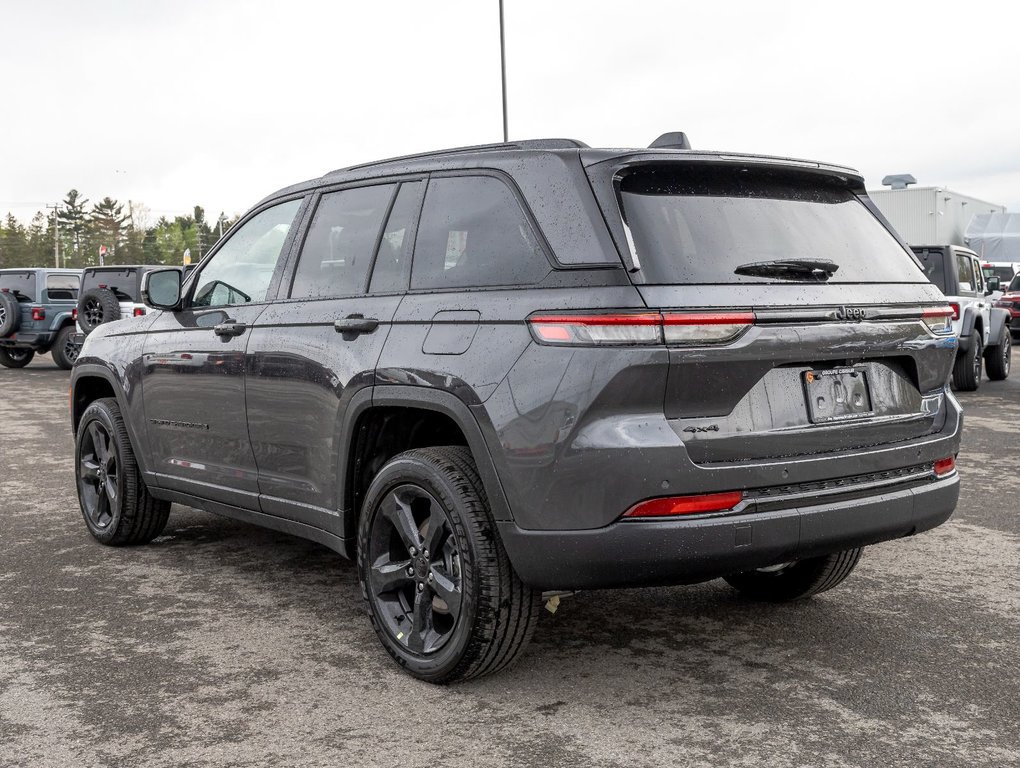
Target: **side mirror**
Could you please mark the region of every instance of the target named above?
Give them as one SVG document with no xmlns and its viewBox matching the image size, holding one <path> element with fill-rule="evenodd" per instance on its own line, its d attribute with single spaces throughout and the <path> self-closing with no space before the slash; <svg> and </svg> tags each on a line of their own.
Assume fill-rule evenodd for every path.
<svg viewBox="0 0 1020 768">
<path fill-rule="evenodd" d="M 986 279 L 986 295 L 996 291 L 1000 290 L 1000 278 L 992 276 L 988 276 Z"/>
<path fill-rule="evenodd" d="M 175 310 L 179 308 L 181 300 L 182 276 L 181 270 L 176 268 L 168 268 L 149 271 L 143 275 L 141 285 L 141 298 L 146 305 L 155 309 L 166 310 Z"/>
</svg>

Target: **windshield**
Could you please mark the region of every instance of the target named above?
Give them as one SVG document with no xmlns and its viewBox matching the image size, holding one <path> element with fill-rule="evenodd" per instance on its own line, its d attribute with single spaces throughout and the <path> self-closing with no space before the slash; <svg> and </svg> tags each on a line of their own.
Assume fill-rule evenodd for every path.
<svg viewBox="0 0 1020 768">
<path fill-rule="evenodd" d="M 921 263 L 926 277 L 945 294 L 947 292 L 944 268 L 944 260 L 943 251 L 936 249 L 931 250 L 925 249 L 915 249 L 915 254 L 917 258 Z"/>
<path fill-rule="evenodd" d="M 36 289 L 36 276 L 34 272 L 30 271 L 13 271 L 7 272 L 0 272 L 0 290 L 4 290 L 12 294 L 16 293 L 21 300 L 26 300 L 30 301 L 34 300 Z"/>
<path fill-rule="evenodd" d="M 831 262 L 839 267 L 827 280 L 836 283 L 916 283 L 925 281 L 916 263 L 855 194 L 836 179 L 775 170 L 683 165 L 679 168 L 654 166 L 628 174 L 619 185 L 622 207 L 646 284 L 697 284 L 768 283 L 809 280 L 809 276 L 758 269 L 735 271 L 738 267 L 759 262 L 801 260 Z"/>
<path fill-rule="evenodd" d="M 120 301 L 137 303 L 139 299 L 139 285 L 140 277 L 137 269 L 108 270 L 86 270 L 83 277 L 81 292 L 97 288 L 103 288 L 111 290 Z"/>
</svg>

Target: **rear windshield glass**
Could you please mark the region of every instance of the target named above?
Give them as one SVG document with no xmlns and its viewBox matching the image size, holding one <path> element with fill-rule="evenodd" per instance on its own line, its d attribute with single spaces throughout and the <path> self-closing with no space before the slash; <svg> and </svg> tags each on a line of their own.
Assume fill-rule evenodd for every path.
<svg viewBox="0 0 1020 768">
<path fill-rule="evenodd" d="M 622 180 L 620 190 L 623 210 L 641 267 L 641 279 L 650 284 L 713 284 L 790 282 L 773 274 L 737 274 L 737 267 L 779 260 L 826 261 L 839 265 L 828 282 L 843 283 L 915 283 L 925 281 L 915 262 L 853 192 L 836 179 L 773 170 L 689 165 L 682 168 L 654 167 L 631 173 Z M 786 278 L 812 280 L 810 276 L 787 271 Z"/>
<path fill-rule="evenodd" d="M 5 290 L 10 293 L 16 293 L 23 300 L 34 300 L 36 288 L 36 274 L 30 271 L 24 272 L 13 271 L 15 272 L 0 272 L 0 290 Z"/>
<path fill-rule="evenodd" d="M 915 254 L 922 266 L 926 277 L 931 282 L 944 293 L 947 293 L 946 283 L 944 271 L 944 257 L 942 251 L 936 250 L 916 249 Z"/>
<path fill-rule="evenodd" d="M 86 270 L 83 278 L 81 292 L 97 288 L 105 288 L 111 290 L 117 297 L 120 302 L 139 302 L 140 275 L 137 269 L 124 269 L 122 270 L 106 270 L 98 271 Z"/>
</svg>

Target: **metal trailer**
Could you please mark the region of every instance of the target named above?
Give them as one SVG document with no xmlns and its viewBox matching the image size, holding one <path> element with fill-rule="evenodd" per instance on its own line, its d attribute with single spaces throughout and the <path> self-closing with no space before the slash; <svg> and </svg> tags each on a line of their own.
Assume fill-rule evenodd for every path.
<svg viewBox="0 0 1020 768">
<path fill-rule="evenodd" d="M 909 245 L 966 245 L 965 236 L 967 227 L 973 217 L 982 214 L 1005 212 L 1005 207 L 939 187 L 917 187 L 911 186 L 904 189 L 885 189 L 868 191 L 869 195 L 880 210 Z"/>
<path fill-rule="evenodd" d="M 984 261 L 1000 263 L 1020 263 L 1020 213 L 992 213 L 974 216 L 968 226 L 965 234 L 968 247 L 974 250 Z"/>
</svg>

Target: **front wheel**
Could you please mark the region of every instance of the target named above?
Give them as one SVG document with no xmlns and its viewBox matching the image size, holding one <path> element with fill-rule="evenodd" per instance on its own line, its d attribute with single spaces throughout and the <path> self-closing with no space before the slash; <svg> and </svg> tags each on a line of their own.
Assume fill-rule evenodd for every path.
<svg viewBox="0 0 1020 768">
<path fill-rule="evenodd" d="M 985 355 L 985 369 L 990 380 L 1002 381 L 1008 377 L 1011 365 L 1012 337 L 1008 330 L 1003 329 L 1000 335 L 999 344 L 986 350 Z"/>
<path fill-rule="evenodd" d="M 31 362 L 35 354 L 34 350 L 17 348 L 0 348 L 0 365 L 9 368 L 23 368 Z"/>
<path fill-rule="evenodd" d="M 81 510 L 89 532 L 101 543 L 114 546 L 147 543 L 160 534 L 165 526 L 169 515 L 170 503 L 153 498 L 141 477 L 117 401 L 113 398 L 102 398 L 92 403 L 85 411 L 77 428 L 75 460 L 76 482 Z"/>
<path fill-rule="evenodd" d="M 769 602 L 787 602 L 805 599 L 835 587 L 847 578 L 856 566 L 862 553 L 862 548 L 856 548 L 825 556 L 801 560 L 739 573 L 725 577 L 726 582 L 749 598 Z"/>
<path fill-rule="evenodd" d="M 391 459 L 374 478 L 366 494 L 358 532 L 358 567 L 363 594 L 372 624 L 387 652 L 411 675 L 433 683 L 455 682 L 494 673 L 508 666 L 520 656 L 531 637 L 539 616 L 540 596 L 520 581 L 507 557 L 490 513 L 486 494 L 469 451 L 461 446 L 409 450 Z"/>
</svg>

